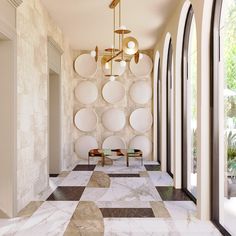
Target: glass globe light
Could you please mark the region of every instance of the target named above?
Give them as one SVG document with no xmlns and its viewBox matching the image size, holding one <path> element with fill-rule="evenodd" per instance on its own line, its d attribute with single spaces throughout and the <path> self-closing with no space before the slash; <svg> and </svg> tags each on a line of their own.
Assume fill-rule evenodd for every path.
<svg viewBox="0 0 236 236">
<path fill-rule="evenodd" d="M 144 56 L 141 52 L 139 55 L 139 59 L 142 60 Z"/>
<path fill-rule="evenodd" d="M 96 51 L 92 50 L 94 51 L 91 51 L 90 55 L 94 58 L 95 56 L 96 58 Z"/>
<path fill-rule="evenodd" d="M 125 67 L 126 66 L 126 62 L 127 61 L 124 60 L 120 61 L 120 65 L 121 67 Z"/>
<path fill-rule="evenodd" d="M 109 69 L 109 63 L 107 61 L 105 64 L 105 69 Z"/>
<path fill-rule="evenodd" d="M 135 47 L 135 42 L 131 41 L 129 42 L 128 43 L 128 48 L 130 49 L 134 49 Z"/>
</svg>

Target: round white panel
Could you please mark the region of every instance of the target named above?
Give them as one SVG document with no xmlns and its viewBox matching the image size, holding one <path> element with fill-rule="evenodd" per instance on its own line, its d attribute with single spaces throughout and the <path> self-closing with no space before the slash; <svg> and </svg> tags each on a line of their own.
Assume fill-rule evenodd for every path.
<svg viewBox="0 0 236 236">
<path fill-rule="evenodd" d="M 144 54 L 143 53 L 143 58 L 141 60 L 140 59 L 138 64 L 135 63 L 134 56 L 132 59 L 130 63 L 130 69 L 133 74 L 137 77 L 143 77 L 147 76 L 151 73 L 153 68 L 153 64 L 152 59 L 148 56 Z"/>
<path fill-rule="evenodd" d="M 123 139 L 117 136 L 111 136 L 104 140 L 103 145 L 102 143 L 102 148 L 105 149 L 125 149 L 126 147 L 125 143 L 124 143 Z"/>
<path fill-rule="evenodd" d="M 124 74 L 125 70 L 126 70 L 126 66 L 124 67 L 123 68 L 120 64 L 120 62 L 113 61 L 113 66 L 112 71 L 113 69 L 113 74 L 115 75 L 122 76 L 120 75 Z M 106 69 L 104 64 L 103 66 L 103 71 L 105 75 L 111 74 L 111 63 L 109 63 L 109 67 L 107 68 Z"/>
<path fill-rule="evenodd" d="M 152 144 L 149 139 L 145 136 L 137 136 L 135 137 L 130 141 L 129 148 L 136 149 L 138 149 L 142 151 L 143 153 L 143 157 L 146 158 L 151 154 L 152 150 Z"/>
<path fill-rule="evenodd" d="M 81 76 L 87 78 L 87 77 L 91 77 L 96 73 L 97 69 L 97 63 L 93 57 L 89 54 L 83 54 L 78 57 L 77 58 L 74 63 L 74 67 L 76 72 Z"/>
<path fill-rule="evenodd" d="M 98 96 L 98 90 L 95 84 L 91 82 L 87 81 L 82 81 L 84 82 L 79 83 L 75 90 L 75 95 L 78 101 L 79 101 L 84 104 L 91 104 L 96 101 L 96 100 Z"/>
<path fill-rule="evenodd" d="M 145 108 L 141 108 L 136 110 L 131 114 L 130 119 L 130 124 L 134 130 L 144 133 L 151 129 L 153 121 L 153 118 L 151 113 L 149 109 Z"/>
<path fill-rule="evenodd" d="M 120 101 L 124 98 L 125 94 L 125 89 L 123 85 L 120 82 L 116 81 L 111 81 L 107 83 L 106 83 L 102 90 L 103 98 L 109 103 L 114 104 Z"/>
<path fill-rule="evenodd" d="M 97 116 L 95 112 L 91 109 L 86 109 L 86 108 L 78 111 L 75 116 L 75 124 L 78 129 L 85 132 L 89 132 L 95 130 L 97 125 Z"/>
<path fill-rule="evenodd" d="M 148 103 L 152 97 L 152 89 L 148 82 L 144 81 L 139 81 L 137 82 L 136 82 L 131 86 L 130 93 L 131 98 L 135 103 L 143 105 L 144 104 Z"/>
<path fill-rule="evenodd" d="M 91 136 L 82 136 L 76 141 L 75 146 L 75 151 L 77 155 L 81 158 L 86 159 L 88 158 L 88 152 L 92 149 L 96 149 L 98 148 L 98 144 L 95 138 Z"/>
<path fill-rule="evenodd" d="M 102 122 L 105 128 L 109 130 L 109 131 L 116 132 L 122 130 L 124 127 L 126 122 L 126 118 L 124 112 L 121 110 L 114 108 L 113 108 L 104 112 L 102 116 Z"/>
</svg>

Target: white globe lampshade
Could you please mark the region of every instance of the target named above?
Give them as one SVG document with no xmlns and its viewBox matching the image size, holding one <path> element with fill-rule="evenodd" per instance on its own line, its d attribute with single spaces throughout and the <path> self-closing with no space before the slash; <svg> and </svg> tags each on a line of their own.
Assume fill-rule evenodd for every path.
<svg viewBox="0 0 236 236">
<path fill-rule="evenodd" d="M 115 81 L 115 76 L 110 76 L 110 81 Z"/>
</svg>

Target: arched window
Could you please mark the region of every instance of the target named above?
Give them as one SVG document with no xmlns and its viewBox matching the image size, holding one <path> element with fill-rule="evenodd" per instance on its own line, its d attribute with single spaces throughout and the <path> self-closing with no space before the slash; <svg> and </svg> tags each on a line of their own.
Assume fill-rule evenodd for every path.
<svg viewBox="0 0 236 236">
<path fill-rule="evenodd" d="M 182 62 L 182 69 L 183 99 L 183 107 L 182 112 L 183 122 L 182 129 L 183 140 L 182 145 L 183 155 L 183 159 L 182 163 L 183 167 L 183 179 L 182 187 L 196 202 L 197 190 L 197 46 L 196 27 L 194 14 L 192 6 L 190 6 L 186 21 L 185 29 L 184 34 L 183 49 Z"/>
<path fill-rule="evenodd" d="M 214 8 L 213 37 L 213 48 L 212 55 L 213 59 L 212 72 L 212 108 L 212 162 L 212 220 L 219 225 L 224 235 L 236 234 L 236 156 L 236 0 L 216 0 Z"/>
</svg>

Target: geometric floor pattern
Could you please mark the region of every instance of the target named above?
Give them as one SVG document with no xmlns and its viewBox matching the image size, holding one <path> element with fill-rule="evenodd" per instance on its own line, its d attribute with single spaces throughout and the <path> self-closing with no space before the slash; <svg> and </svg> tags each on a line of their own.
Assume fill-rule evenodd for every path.
<svg viewBox="0 0 236 236">
<path fill-rule="evenodd" d="M 107 236 L 132 235 L 137 236 L 160 235 L 191 235 L 196 236 L 221 235 L 211 222 L 198 220 L 196 216 L 196 205 L 180 190 L 174 189 L 172 179 L 167 173 L 161 172 L 160 167 L 156 162 L 145 162 L 143 166 L 136 159 L 130 160 L 130 166 L 126 167 L 123 160 L 110 161 L 103 168 L 98 162 L 88 166 L 86 163 L 80 163 L 71 171 L 64 172 L 59 175 L 53 175 L 50 179 L 50 188 L 39 196 L 24 209 L 19 213 L 18 217 L 11 219 L 0 219 L 0 235 L 18 235 L 27 236 L 60 235 Z"/>
</svg>

